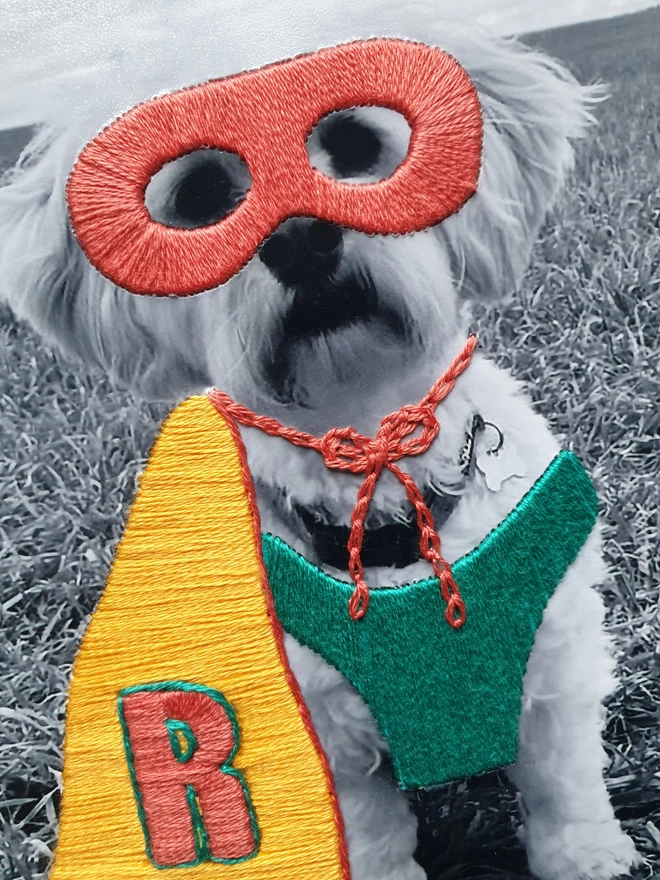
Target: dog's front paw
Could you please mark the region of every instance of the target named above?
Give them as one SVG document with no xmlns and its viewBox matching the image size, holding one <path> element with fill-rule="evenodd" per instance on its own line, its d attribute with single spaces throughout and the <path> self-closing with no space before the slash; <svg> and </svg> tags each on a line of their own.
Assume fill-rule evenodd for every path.
<svg viewBox="0 0 660 880">
<path fill-rule="evenodd" d="M 639 864 L 641 860 L 632 841 L 622 830 L 618 822 L 613 820 L 604 822 L 568 822 L 562 825 L 540 822 L 528 823 L 524 835 L 530 869 L 539 880 L 613 880 L 618 877 L 627 876 L 632 866 Z"/>
</svg>

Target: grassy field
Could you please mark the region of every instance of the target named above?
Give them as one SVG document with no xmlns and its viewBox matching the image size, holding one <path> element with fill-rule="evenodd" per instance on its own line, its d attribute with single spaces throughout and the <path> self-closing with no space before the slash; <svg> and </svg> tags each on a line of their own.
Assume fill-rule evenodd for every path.
<svg viewBox="0 0 660 880">
<path fill-rule="evenodd" d="M 596 476 L 608 538 L 606 550 L 613 577 L 602 587 L 609 611 L 608 623 L 619 649 L 620 688 L 610 701 L 606 739 L 611 762 L 607 775 L 616 810 L 647 861 L 634 878 L 660 877 L 660 688 L 658 640 L 658 525 L 660 457 L 660 197 L 658 190 L 660 87 L 660 9 L 634 16 L 536 35 L 533 40 L 567 62 L 583 82 L 602 80 L 611 84 L 612 99 L 598 108 L 599 129 L 581 148 L 576 175 L 541 237 L 522 293 L 506 308 L 481 309 L 475 317 L 482 344 L 529 386 L 536 404 Z M 6 880 L 42 877 L 55 837 L 62 728 L 67 681 L 76 646 L 103 584 L 115 540 L 161 413 L 137 403 L 102 378 L 89 376 L 58 358 L 5 312 L 0 313 L 0 771 L 0 875 Z M 418 800 L 422 825 L 419 856 L 433 880 L 528 878 L 525 857 L 516 835 L 518 820 L 515 795 L 496 773 Z M 8 158 L 26 137 L 23 133 L 0 136 L 0 151 Z"/>
</svg>

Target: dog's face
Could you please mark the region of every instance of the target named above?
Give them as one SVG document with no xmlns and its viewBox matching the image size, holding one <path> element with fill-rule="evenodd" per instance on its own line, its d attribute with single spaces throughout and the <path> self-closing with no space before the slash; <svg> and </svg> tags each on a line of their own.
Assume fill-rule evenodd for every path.
<svg viewBox="0 0 660 880">
<path fill-rule="evenodd" d="M 375 236 L 344 229 L 313 217 L 288 219 L 269 237 L 246 267 L 222 288 L 199 298 L 199 316 L 194 332 L 207 352 L 209 379 L 261 412 L 269 412 L 318 434 L 333 426 L 350 424 L 373 434 L 384 414 L 425 393 L 440 371 L 460 329 L 460 303 L 446 242 L 439 228 L 404 236 Z M 326 472 L 320 460 L 287 446 L 278 448 L 273 469 L 273 442 L 253 435 L 247 441 L 259 489 L 295 533 L 289 540 L 310 538 L 318 559 L 339 569 L 346 567 L 349 520 L 355 486 Z M 388 108 L 366 107 L 330 114 L 315 127 L 308 140 L 309 162 L 324 174 L 350 185 L 374 183 L 390 176 L 407 156 L 411 131 L 404 117 Z M 248 167 L 234 154 L 205 148 L 167 164 L 152 178 L 144 197 L 152 219 L 172 227 L 199 228 L 223 220 L 248 193 L 251 183 Z M 377 496 L 368 523 L 364 561 L 367 566 L 411 565 L 418 557 L 418 530 L 408 514 L 395 521 L 392 516 L 405 505 L 405 496 L 391 484 L 392 498 Z M 425 493 L 439 524 L 453 511 L 463 479 L 459 458 L 453 449 L 443 488 L 451 483 L 452 494 L 424 483 Z M 271 466 L 254 465 L 263 450 Z M 297 479 L 301 469 L 307 474 L 304 482 Z"/>
<path fill-rule="evenodd" d="M 383 415 L 422 396 L 461 348 L 464 305 L 476 297 L 508 296 L 523 274 L 535 235 L 573 159 L 570 138 L 580 135 L 589 121 L 588 106 L 594 96 L 556 63 L 514 42 L 473 31 L 453 32 L 438 23 L 429 9 L 420 7 L 410 19 L 410 37 L 440 46 L 455 56 L 475 83 L 485 119 L 482 166 L 476 195 L 457 213 L 435 228 L 405 236 L 373 236 L 339 228 L 312 218 L 293 218 L 283 223 L 239 274 L 218 289 L 187 298 L 136 297 L 113 286 L 90 266 L 70 230 L 64 196 L 66 180 L 80 148 L 107 120 L 88 113 L 68 126 L 54 123 L 37 135 L 20 169 L 0 191 L 0 274 L 3 293 L 16 311 L 59 345 L 101 366 L 145 396 L 174 400 L 214 384 L 253 409 L 314 433 L 349 424 L 372 435 Z M 364 107 L 329 115 L 316 126 L 308 140 L 309 161 L 322 172 L 350 184 L 375 182 L 389 176 L 406 157 L 411 131 L 403 116 L 385 108 Z M 147 188 L 145 201 L 152 218 L 166 225 L 193 228 L 221 221 L 245 196 L 251 183 L 249 170 L 235 155 L 208 149 L 189 154 L 161 168 Z M 250 463 L 263 499 L 292 519 L 301 535 L 307 521 L 322 517 L 333 527 L 346 531 L 355 494 L 355 478 L 329 474 L 314 453 L 293 452 L 272 441 L 267 450 L 248 438 Z M 455 413 L 445 422 L 431 462 L 410 464 L 419 487 L 434 495 L 437 522 L 453 509 L 448 497 L 461 489 L 460 456 L 469 408 L 456 397 Z M 390 527 L 406 506 L 400 487 L 383 477 L 375 497 L 372 525 Z M 368 17 L 350 37 L 367 36 L 385 26 L 378 4 L 365 3 Z M 407 537 L 381 534 L 386 544 L 407 542 Z M 345 543 L 335 531 L 324 539 L 330 545 Z"/>
<path fill-rule="evenodd" d="M 431 380 L 451 337 L 457 333 L 458 301 L 447 252 L 437 231 L 431 230 L 407 236 L 373 236 L 345 229 L 314 218 L 294 218 L 283 223 L 239 274 L 218 290 L 202 295 L 190 309 L 203 316 L 194 334 L 203 340 L 209 380 L 259 408 L 301 419 L 316 431 L 351 422 L 373 431 L 372 420 L 404 402 L 403 393 L 418 397 Z M 371 107 L 330 114 L 315 127 L 307 142 L 310 163 L 328 176 L 350 184 L 372 183 L 390 176 L 407 154 L 411 131 L 404 117 L 392 110 Z M 146 203 L 153 219 L 173 227 L 197 228 L 222 220 L 247 194 L 251 181 L 248 169 L 235 154 L 202 149 L 168 164 L 153 178 L 146 192 Z"/>
</svg>

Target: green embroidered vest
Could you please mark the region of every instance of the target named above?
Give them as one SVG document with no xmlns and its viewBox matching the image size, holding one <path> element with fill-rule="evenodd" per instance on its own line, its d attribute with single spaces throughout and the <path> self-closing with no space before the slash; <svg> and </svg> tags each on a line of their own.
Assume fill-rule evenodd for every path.
<svg viewBox="0 0 660 880">
<path fill-rule="evenodd" d="M 399 587 L 372 590 L 368 613 L 359 621 L 350 620 L 347 606 L 354 586 L 328 576 L 275 536 L 263 535 L 263 552 L 277 613 L 284 629 L 339 670 L 363 696 L 391 750 L 395 775 L 404 788 L 427 788 L 508 765 L 516 759 L 523 679 L 535 636 L 548 601 L 589 536 L 597 516 L 597 499 L 591 482 L 575 455 L 562 451 L 517 506 L 474 550 L 451 566 L 468 609 L 467 622 L 457 631 L 448 626 L 436 577 Z"/>
</svg>

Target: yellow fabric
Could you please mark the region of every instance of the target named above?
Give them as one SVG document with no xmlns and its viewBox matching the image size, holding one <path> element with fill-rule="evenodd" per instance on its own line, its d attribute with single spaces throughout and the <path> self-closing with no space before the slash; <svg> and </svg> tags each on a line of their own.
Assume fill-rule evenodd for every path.
<svg viewBox="0 0 660 880">
<path fill-rule="evenodd" d="M 194 397 L 181 404 L 166 421 L 152 451 L 103 596 L 86 633 L 75 664 L 68 705 L 65 741 L 64 785 L 59 842 L 50 880 L 151 880 L 164 874 L 149 862 L 128 769 L 117 708 L 118 692 L 123 688 L 151 682 L 182 680 L 216 688 L 236 710 L 240 731 L 240 748 L 232 764 L 245 775 L 261 834 L 260 852 L 253 859 L 232 866 L 208 862 L 189 868 L 173 869 L 178 876 L 247 878 L 253 880 L 336 880 L 345 877 L 329 782 L 288 681 L 267 612 L 252 517 L 236 443 L 223 419 L 204 397 Z"/>
</svg>

